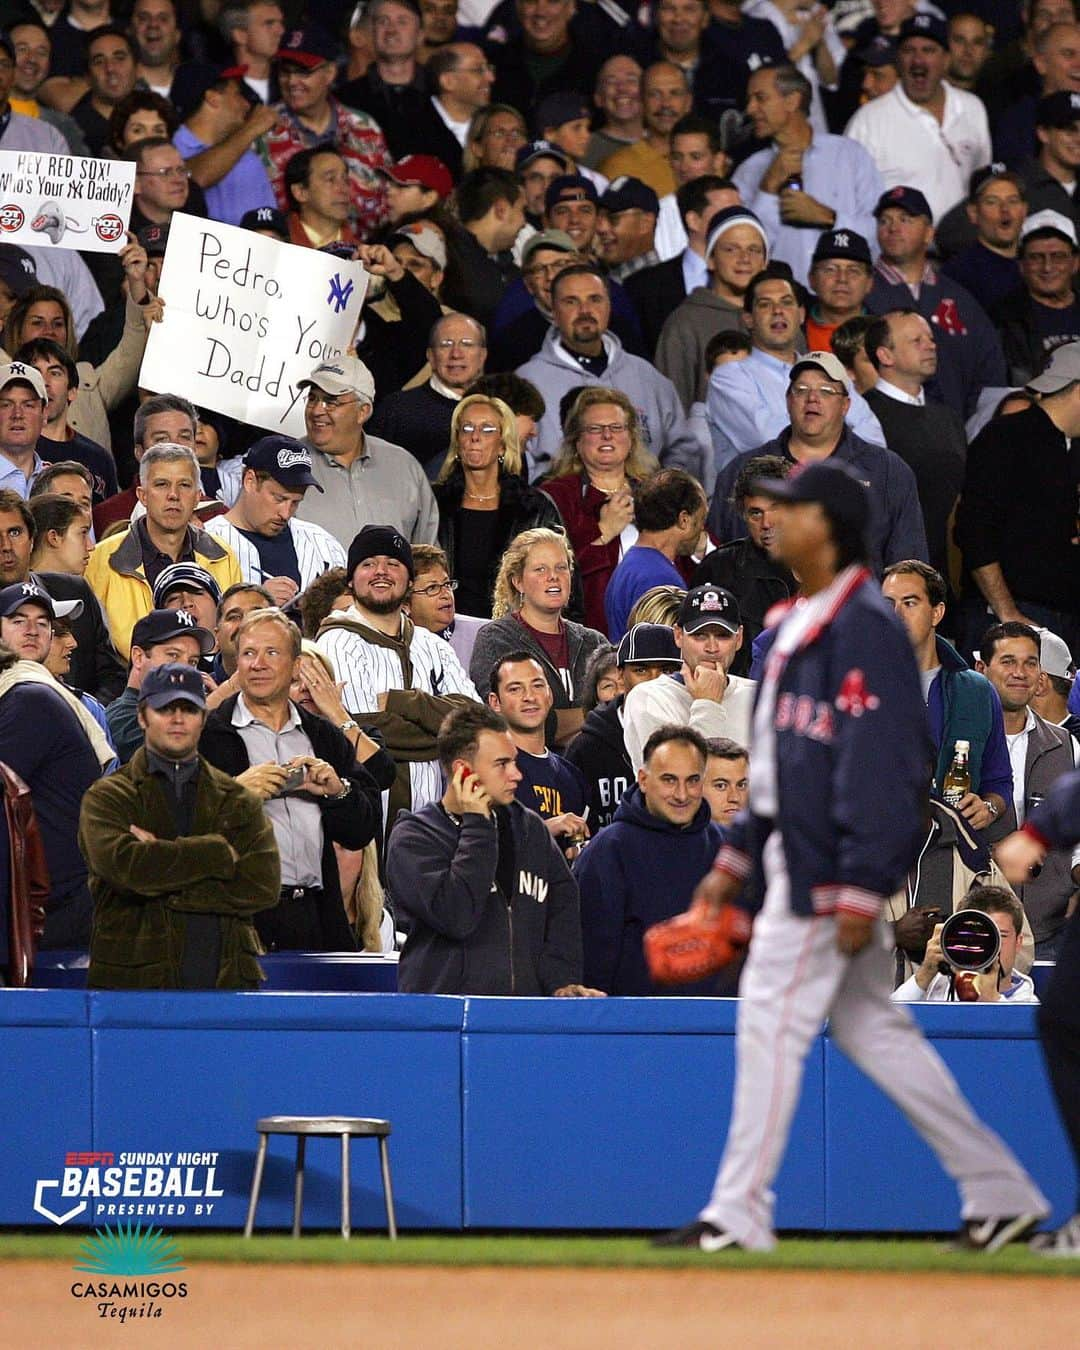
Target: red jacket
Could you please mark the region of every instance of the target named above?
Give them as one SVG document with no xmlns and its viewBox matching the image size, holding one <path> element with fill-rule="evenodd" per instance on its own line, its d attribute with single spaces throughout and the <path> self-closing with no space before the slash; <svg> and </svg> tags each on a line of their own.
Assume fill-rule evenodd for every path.
<svg viewBox="0 0 1080 1350">
<path fill-rule="evenodd" d="M 0 763 L 0 793 L 3 797 L 5 819 L 0 825 L 8 834 L 10 865 L 10 882 L 8 894 L 9 958 L 6 977 L 11 987 L 26 987 L 30 982 L 38 943 L 44 930 L 45 906 L 50 890 L 48 870 L 29 788 L 23 780 L 5 764 Z"/>
<path fill-rule="evenodd" d="M 542 489 L 555 503 L 561 515 L 573 548 L 584 592 L 584 624 L 606 635 L 607 627 L 604 606 L 604 595 L 608 581 L 619 561 L 620 543 L 618 535 L 605 545 L 595 543 L 600 534 L 600 511 L 609 498 L 587 480 L 582 472 L 543 482 Z"/>
<path fill-rule="evenodd" d="M 604 602 L 606 586 L 620 559 L 620 540 L 618 536 L 603 545 L 593 542 L 600 537 L 600 513 L 608 496 L 588 482 L 583 472 L 544 481 L 540 486 L 558 508 L 573 548 L 584 594 L 584 624 L 608 636 Z M 682 573 L 688 587 L 697 564 L 693 559 L 679 557 L 673 565 Z"/>
</svg>

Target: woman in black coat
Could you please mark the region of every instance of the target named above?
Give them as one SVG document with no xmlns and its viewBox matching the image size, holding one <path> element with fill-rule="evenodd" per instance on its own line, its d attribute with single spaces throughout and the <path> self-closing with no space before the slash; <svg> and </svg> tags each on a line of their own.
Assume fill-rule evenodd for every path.
<svg viewBox="0 0 1080 1350">
<path fill-rule="evenodd" d="M 472 394 L 459 401 L 451 423 L 451 444 L 433 489 L 440 515 L 438 542 L 448 555 L 450 575 L 457 580 L 456 607 L 460 613 L 490 619 L 495 580 L 504 551 L 512 540 L 523 531 L 539 527 L 563 529 L 560 513 L 548 495 L 527 483 L 515 415 L 503 400 Z"/>
</svg>

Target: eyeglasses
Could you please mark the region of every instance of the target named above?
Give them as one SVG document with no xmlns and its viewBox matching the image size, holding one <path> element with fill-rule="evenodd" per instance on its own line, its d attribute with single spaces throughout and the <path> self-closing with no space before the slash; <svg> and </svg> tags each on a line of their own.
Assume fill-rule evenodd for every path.
<svg viewBox="0 0 1080 1350">
<path fill-rule="evenodd" d="M 752 259 L 765 258 L 765 252 L 761 245 L 754 245 L 742 247 L 734 244 L 718 244 L 713 251 L 718 252 L 727 257 L 743 257 Z"/>
<path fill-rule="evenodd" d="M 306 402 L 309 407 L 321 405 L 329 409 L 334 409 L 346 406 L 361 401 L 356 397 L 351 397 L 347 395 L 331 395 L 320 389 L 312 388 L 308 392 Z"/>
<path fill-rule="evenodd" d="M 433 599 L 444 591 L 450 593 L 456 592 L 459 584 L 457 580 L 449 580 L 442 583 L 433 583 L 421 588 L 414 588 L 413 593 Z"/>
<path fill-rule="evenodd" d="M 184 165 L 161 168 L 153 170 L 145 169 L 137 169 L 136 176 L 148 176 L 164 180 L 173 178 L 184 179 L 190 179 L 191 175 L 189 171 Z"/>
<path fill-rule="evenodd" d="M 824 401 L 847 397 L 844 391 L 828 387 L 817 388 L 799 384 L 789 387 L 789 393 L 795 398 L 803 400 L 812 395 L 819 397 Z"/>
<path fill-rule="evenodd" d="M 470 351 L 482 348 L 484 344 L 475 338 L 445 338 L 434 342 L 434 350 L 449 351 L 455 348 Z"/>
<path fill-rule="evenodd" d="M 495 68 L 490 62 L 485 62 L 478 65 L 459 65 L 449 73 L 466 73 L 474 75 L 495 74 Z"/>
<path fill-rule="evenodd" d="M 484 136 L 503 141 L 518 141 L 522 143 L 526 142 L 526 137 L 519 127 L 508 128 L 490 127 L 484 131 Z"/>
<path fill-rule="evenodd" d="M 460 433 L 467 436 L 478 432 L 485 436 L 491 436 L 499 433 L 500 429 L 497 425 L 489 423 L 479 424 L 468 422 L 462 424 L 459 428 Z"/>
<path fill-rule="evenodd" d="M 1029 263 L 1038 267 L 1055 268 L 1062 268 L 1069 265 L 1073 262 L 1074 254 L 1070 252 L 1064 253 L 1049 253 L 1041 251 L 1028 250 L 1021 258 L 1022 263 Z"/>
<path fill-rule="evenodd" d="M 609 437 L 626 433 L 629 429 L 627 422 L 614 422 L 603 424 L 589 424 L 582 427 L 581 434 L 590 438 Z"/>
<path fill-rule="evenodd" d="M 570 265 L 572 260 L 565 257 L 556 261 L 543 264 L 533 264 L 525 269 L 525 275 L 532 276 L 543 275 L 549 277 L 553 277 Z"/>
</svg>

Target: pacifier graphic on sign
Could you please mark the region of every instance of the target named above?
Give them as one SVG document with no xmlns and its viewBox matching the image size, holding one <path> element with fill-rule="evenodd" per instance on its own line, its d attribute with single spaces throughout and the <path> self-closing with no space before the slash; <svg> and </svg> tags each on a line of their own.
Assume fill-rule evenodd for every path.
<svg viewBox="0 0 1080 1350">
<path fill-rule="evenodd" d="M 85 233 L 87 229 L 77 221 L 67 216 L 62 207 L 57 202 L 46 202 L 41 204 L 30 223 L 33 231 L 46 234 L 54 245 L 59 244 L 66 231 Z"/>
</svg>

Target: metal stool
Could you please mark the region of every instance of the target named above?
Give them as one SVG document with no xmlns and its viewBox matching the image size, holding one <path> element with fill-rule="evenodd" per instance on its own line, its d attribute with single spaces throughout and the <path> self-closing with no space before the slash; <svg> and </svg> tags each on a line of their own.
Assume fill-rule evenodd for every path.
<svg viewBox="0 0 1080 1350">
<path fill-rule="evenodd" d="M 300 1237 L 306 1137 L 341 1137 L 341 1235 L 347 1239 L 351 1236 L 349 1150 L 351 1136 L 375 1137 L 378 1142 L 389 1238 L 396 1241 L 397 1229 L 391 1182 L 387 1138 L 391 1132 L 391 1123 L 384 1119 L 310 1116 L 272 1116 L 257 1120 L 257 1128 L 260 1138 L 244 1232 L 244 1238 L 251 1238 L 262 1179 L 269 1137 L 273 1134 L 295 1135 L 297 1140 L 292 1237 Z"/>
</svg>

